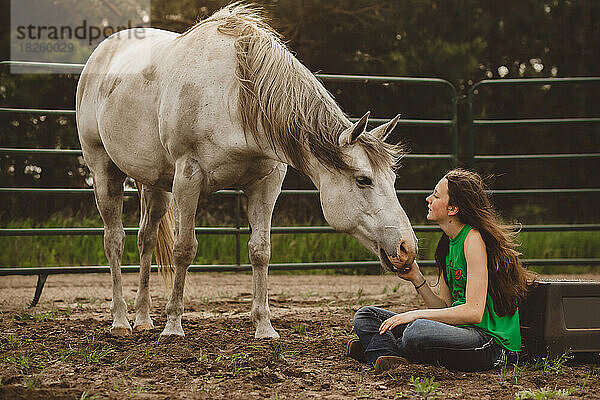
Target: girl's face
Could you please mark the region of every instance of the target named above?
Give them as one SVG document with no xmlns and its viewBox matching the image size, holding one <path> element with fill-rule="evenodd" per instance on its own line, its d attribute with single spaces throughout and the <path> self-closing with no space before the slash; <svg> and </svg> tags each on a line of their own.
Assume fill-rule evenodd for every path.
<svg viewBox="0 0 600 400">
<path fill-rule="evenodd" d="M 428 203 L 428 207 L 427 220 L 434 222 L 439 222 L 449 218 L 449 205 L 448 182 L 446 178 L 442 178 L 435 187 L 433 193 L 426 198 L 426 202 Z"/>
</svg>

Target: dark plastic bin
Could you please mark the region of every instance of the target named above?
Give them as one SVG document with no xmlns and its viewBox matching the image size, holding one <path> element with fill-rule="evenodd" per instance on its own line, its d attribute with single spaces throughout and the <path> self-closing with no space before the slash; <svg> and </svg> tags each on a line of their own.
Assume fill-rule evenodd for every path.
<svg viewBox="0 0 600 400">
<path fill-rule="evenodd" d="M 520 311 L 521 330 L 525 354 L 532 356 L 545 356 L 556 357 L 566 352 L 577 353 L 600 353 L 600 282 L 567 280 L 541 280 L 539 284 L 519 307 Z"/>
</svg>

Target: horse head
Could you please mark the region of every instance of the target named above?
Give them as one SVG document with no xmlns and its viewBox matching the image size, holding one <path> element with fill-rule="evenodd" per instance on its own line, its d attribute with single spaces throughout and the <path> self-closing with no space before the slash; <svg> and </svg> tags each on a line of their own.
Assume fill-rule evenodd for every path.
<svg viewBox="0 0 600 400">
<path fill-rule="evenodd" d="M 396 151 L 393 146 L 384 144 L 383 141 L 396 125 L 399 115 L 390 121 L 370 131 L 366 131 L 369 111 L 360 120 L 341 132 L 338 142 L 345 159 L 350 168 L 346 170 L 320 169 L 318 181 L 321 203 L 325 218 L 329 224 L 337 230 L 348 233 L 379 257 L 381 264 L 385 269 L 395 272 L 400 268 L 411 266 L 417 254 L 417 239 L 413 231 L 408 217 L 398 201 L 394 185 L 396 177 L 394 170 L 396 155 L 388 154 L 387 162 L 383 154 L 374 154 L 374 150 L 387 149 L 389 153 Z M 393 258 L 394 264 L 389 260 Z"/>
</svg>

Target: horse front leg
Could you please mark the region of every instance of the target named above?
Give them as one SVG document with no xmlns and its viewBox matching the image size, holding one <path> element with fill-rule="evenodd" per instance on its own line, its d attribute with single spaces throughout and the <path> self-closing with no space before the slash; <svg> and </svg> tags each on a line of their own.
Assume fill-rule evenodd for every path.
<svg viewBox="0 0 600 400">
<path fill-rule="evenodd" d="M 268 175 L 249 186 L 244 188 L 248 198 L 248 219 L 252 230 L 250 239 L 248 243 L 249 255 L 253 270 L 253 300 L 251 313 L 256 329 L 255 338 L 272 338 L 276 339 L 280 337 L 271 325 L 268 301 L 268 287 L 267 283 L 268 269 L 271 253 L 270 234 L 272 213 L 287 170 L 286 164 L 277 164 Z"/>
<path fill-rule="evenodd" d="M 184 310 L 183 297 L 186 273 L 196 254 L 198 244 L 195 234 L 195 215 L 200 194 L 203 187 L 204 178 L 197 162 L 191 159 L 176 161 L 175 174 L 173 185 L 174 209 L 176 225 L 173 259 L 175 266 L 175 274 L 172 292 L 166 307 L 167 321 L 161 336 L 173 335 L 185 336 L 181 323 L 181 317 Z"/>
</svg>

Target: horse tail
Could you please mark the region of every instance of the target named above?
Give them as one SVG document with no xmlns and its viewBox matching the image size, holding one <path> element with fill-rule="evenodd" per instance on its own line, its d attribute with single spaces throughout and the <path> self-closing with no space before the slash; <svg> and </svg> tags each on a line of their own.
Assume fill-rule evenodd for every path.
<svg viewBox="0 0 600 400">
<path fill-rule="evenodd" d="M 165 291 L 168 293 L 173 286 L 174 267 L 173 258 L 174 234 L 174 228 L 175 226 L 173 204 L 171 202 L 167 211 L 160 221 L 157 236 L 157 241 L 154 253 L 158 267 L 158 272 L 162 279 Z M 140 182 L 135 181 L 140 199 L 140 204 L 142 216 L 145 211 L 145 205 L 142 196 L 142 186 Z"/>
</svg>

